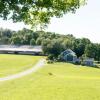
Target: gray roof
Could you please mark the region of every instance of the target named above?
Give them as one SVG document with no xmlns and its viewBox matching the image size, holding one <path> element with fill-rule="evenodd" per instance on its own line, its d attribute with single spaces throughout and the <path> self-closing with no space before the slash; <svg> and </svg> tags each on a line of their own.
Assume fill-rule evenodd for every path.
<svg viewBox="0 0 100 100">
<path fill-rule="evenodd" d="M 0 45 L 0 51 L 21 51 L 25 52 L 29 51 L 30 52 L 42 52 L 42 46 L 37 46 L 23 45 L 19 45 L 21 46 L 15 45 Z"/>
<path fill-rule="evenodd" d="M 70 49 L 68 49 L 64 51 L 63 50 L 62 55 L 67 55 L 71 54 L 72 56 L 76 56 L 75 52 L 74 52 Z"/>
</svg>

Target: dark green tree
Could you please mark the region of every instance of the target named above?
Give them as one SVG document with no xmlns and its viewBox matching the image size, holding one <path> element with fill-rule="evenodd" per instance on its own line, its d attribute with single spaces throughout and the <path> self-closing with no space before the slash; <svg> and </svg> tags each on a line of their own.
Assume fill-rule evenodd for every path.
<svg viewBox="0 0 100 100">
<path fill-rule="evenodd" d="M 11 40 L 11 44 L 17 45 L 21 45 L 21 38 L 17 36 L 16 37 L 12 37 Z"/>
<path fill-rule="evenodd" d="M 96 57 L 97 49 L 95 44 L 91 43 L 92 44 L 87 45 L 85 51 L 85 53 L 86 57 L 95 58 L 96 60 Z"/>
<path fill-rule="evenodd" d="M 42 44 L 43 49 L 44 53 L 48 54 L 49 55 L 53 55 L 54 58 L 58 58 L 59 54 L 64 50 L 63 47 L 62 43 L 58 40 L 60 39 L 55 39 L 51 40 L 47 39 L 49 40 L 45 40 Z"/>
<path fill-rule="evenodd" d="M 85 38 L 81 38 L 83 39 L 75 39 L 74 44 L 73 43 L 74 49 L 72 50 L 74 50 L 78 57 L 80 57 L 84 54 L 86 46 L 90 44 L 91 43 L 89 39 Z"/>
<path fill-rule="evenodd" d="M 35 45 L 36 44 L 34 39 L 31 39 L 30 41 L 30 45 Z"/>
</svg>

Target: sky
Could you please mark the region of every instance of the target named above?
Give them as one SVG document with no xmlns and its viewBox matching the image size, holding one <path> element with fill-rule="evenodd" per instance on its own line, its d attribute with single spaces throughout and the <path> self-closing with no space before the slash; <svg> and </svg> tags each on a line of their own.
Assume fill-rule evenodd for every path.
<svg viewBox="0 0 100 100">
<path fill-rule="evenodd" d="M 51 19 L 51 23 L 49 24 L 47 29 L 46 30 L 46 31 L 57 32 L 55 33 L 66 34 L 73 34 L 75 37 L 80 38 L 84 38 L 82 37 L 89 38 L 92 42 L 96 43 L 100 43 L 100 0 L 88 0 L 87 3 L 87 5 L 83 6 L 79 9 L 77 10 L 75 14 L 69 13 L 63 16 L 64 17 L 57 19 L 59 18 L 53 18 Z M 17 31 L 18 30 L 22 29 L 24 27 L 28 27 L 23 24 L 25 23 L 14 23 L 11 21 L 3 21 L 1 18 L 0 20 L 0 27 L 5 28 L 6 28 Z"/>
</svg>

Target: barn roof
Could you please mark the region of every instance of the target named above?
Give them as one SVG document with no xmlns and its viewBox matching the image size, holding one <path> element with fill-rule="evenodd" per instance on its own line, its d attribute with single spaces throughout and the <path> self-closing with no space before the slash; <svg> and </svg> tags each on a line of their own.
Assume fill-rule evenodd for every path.
<svg viewBox="0 0 100 100">
<path fill-rule="evenodd" d="M 12 52 L 16 51 L 21 52 L 42 52 L 42 47 L 41 46 L 37 46 L 23 45 L 19 45 L 21 46 L 15 45 L 0 45 L 0 51 L 12 51 Z"/>
<path fill-rule="evenodd" d="M 76 56 L 75 52 L 74 52 L 70 49 L 68 49 L 62 52 L 63 55 L 67 55 L 71 54 L 72 56 Z"/>
</svg>

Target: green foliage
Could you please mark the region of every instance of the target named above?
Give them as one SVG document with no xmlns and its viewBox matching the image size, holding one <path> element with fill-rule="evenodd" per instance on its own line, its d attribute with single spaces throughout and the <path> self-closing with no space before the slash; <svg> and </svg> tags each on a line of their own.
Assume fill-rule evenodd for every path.
<svg viewBox="0 0 100 100">
<path fill-rule="evenodd" d="M 57 17 L 61 17 L 65 14 L 69 12 L 73 12 L 74 13 L 80 6 L 81 5 L 85 3 L 85 0 L 1 0 L 0 3 L 0 17 L 2 17 L 4 19 L 13 19 L 14 22 L 21 21 L 26 22 L 24 23 L 29 24 L 35 26 L 46 26 L 50 21 L 51 17 L 55 16 Z"/>
<path fill-rule="evenodd" d="M 54 60 L 54 55 L 53 54 L 49 54 L 47 58 L 49 60 Z"/>
<path fill-rule="evenodd" d="M 95 60 L 100 61 L 100 44 L 96 44 L 90 43 L 92 44 L 87 45 L 85 51 L 85 55 L 88 57 L 95 58 Z"/>
<path fill-rule="evenodd" d="M 63 46 L 59 40 L 60 39 L 53 39 L 52 41 L 48 39 L 49 40 L 45 40 L 42 44 L 43 49 L 44 53 L 49 54 L 51 54 L 55 57 L 53 58 L 58 58 L 58 56 L 63 50 Z"/>
<path fill-rule="evenodd" d="M 74 41 L 75 40 L 65 39 L 63 43 L 64 49 L 73 49 L 73 45 Z"/>
<path fill-rule="evenodd" d="M 74 43 L 73 47 L 74 46 L 73 50 L 74 50 L 78 57 L 82 56 L 84 53 L 86 46 L 91 43 L 89 39 L 85 38 L 81 38 L 83 39 L 75 39 Z"/>
<path fill-rule="evenodd" d="M 51 64 L 55 61 L 51 60 L 48 60 L 47 63 L 49 64 Z"/>
<path fill-rule="evenodd" d="M 91 41 L 89 39 L 85 38 L 80 39 L 80 38 L 78 39 L 74 37 L 74 36 L 70 34 L 66 35 L 59 34 L 52 32 L 37 31 L 35 32 L 31 30 L 25 29 L 15 32 L 14 32 L 10 30 L 8 30 L 0 29 L 0 44 L 6 44 L 23 45 L 41 45 L 43 50 L 43 53 L 47 55 L 52 54 L 57 61 L 58 59 L 58 57 L 61 52 L 67 49 L 71 49 L 75 52 L 78 57 L 82 57 L 84 55 L 86 57 L 95 58 L 95 60 L 100 61 L 100 44 L 91 43 Z"/>
<path fill-rule="evenodd" d="M 39 37 L 38 39 L 37 37 L 36 43 L 37 45 L 41 45 L 43 40 L 44 40 L 44 37 Z"/>
<path fill-rule="evenodd" d="M 12 37 L 11 42 L 11 44 L 20 45 L 21 43 L 21 38 L 16 36 L 17 37 Z"/>
<path fill-rule="evenodd" d="M 36 44 L 34 39 L 31 39 L 30 41 L 30 45 L 35 45 Z"/>
</svg>

